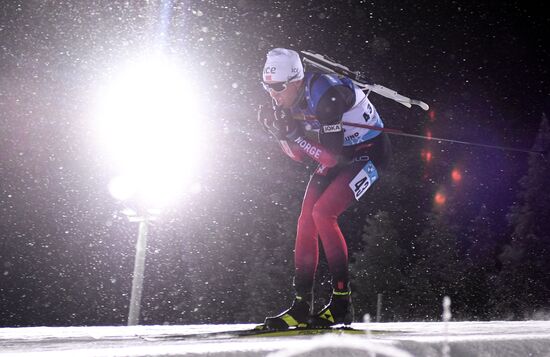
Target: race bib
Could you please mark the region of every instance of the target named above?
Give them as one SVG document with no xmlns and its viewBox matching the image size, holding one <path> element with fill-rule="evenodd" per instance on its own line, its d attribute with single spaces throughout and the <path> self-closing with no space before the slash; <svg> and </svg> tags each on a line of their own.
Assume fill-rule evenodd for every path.
<svg viewBox="0 0 550 357">
<path fill-rule="evenodd" d="M 354 193 L 356 199 L 358 200 L 367 190 L 378 178 L 378 173 L 372 161 L 368 161 L 368 162 L 362 169 L 354 178 L 350 183 L 349 186 Z"/>
</svg>

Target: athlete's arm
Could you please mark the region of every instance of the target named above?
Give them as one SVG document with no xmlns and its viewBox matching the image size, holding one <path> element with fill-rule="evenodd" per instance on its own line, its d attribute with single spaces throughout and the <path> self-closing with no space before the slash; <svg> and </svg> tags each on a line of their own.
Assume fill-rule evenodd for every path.
<svg viewBox="0 0 550 357">
<path fill-rule="evenodd" d="M 316 116 L 321 125 L 319 136 L 320 144 L 335 154 L 340 154 L 343 148 L 344 136 L 344 131 L 342 125 L 342 120 L 343 114 L 349 110 L 354 105 L 355 99 L 355 92 L 347 86 L 341 85 L 336 85 L 329 88 L 323 95 L 319 101 L 316 110 Z"/>
<path fill-rule="evenodd" d="M 330 86 L 320 99 L 316 107 L 316 116 L 321 125 L 319 136 L 320 140 L 319 144 L 313 143 L 298 133 L 288 133 L 286 136 L 290 150 L 294 152 L 300 150 L 312 159 L 326 167 L 333 167 L 339 162 L 340 154 L 342 150 L 344 138 L 344 134 L 342 126 L 342 115 L 354 105 L 355 101 L 355 94 L 352 89 L 343 85 L 329 85 L 330 80 L 327 76 L 319 76 L 316 81 L 312 83 L 312 91 L 314 91 L 316 86 Z"/>
</svg>

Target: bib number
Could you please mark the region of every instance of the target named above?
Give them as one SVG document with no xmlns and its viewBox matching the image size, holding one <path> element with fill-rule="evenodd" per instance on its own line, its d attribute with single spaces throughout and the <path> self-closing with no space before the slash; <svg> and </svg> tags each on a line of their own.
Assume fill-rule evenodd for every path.
<svg viewBox="0 0 550 357">
<path fill-rule="evenodd" d="M 357 201 L 378 178 L 378 173 L 372 162 L 373 161 L 369 161 L 363 168 L 355 177 L 350 183 L 349 186 L 354 193 L 356 199 Z"/>
</svg>

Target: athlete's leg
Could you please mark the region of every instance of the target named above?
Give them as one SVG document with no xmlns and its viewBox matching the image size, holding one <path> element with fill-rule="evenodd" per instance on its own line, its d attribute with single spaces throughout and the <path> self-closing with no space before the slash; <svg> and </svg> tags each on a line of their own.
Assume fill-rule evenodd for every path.
<svg viewBox="0 0 550 357">
<path fill-rule="evenodd" d="M 344 212 L 355 200 L 355 196 L 348 185 L 366 163 L 358 162 L 343 168 L 331 181 L 315 203 L 312 212 L 312 216 L 322 242 L 324 251 L 328 262 L 330 271 L 333 279 L 333 288 L 339 290 L 343 290 L 347 289 L 349 280 L 348 265 L 348 254 L 347 245 L 344 237 L 337 222 L 338 216 Z"/>
<path fill-rule="evenodd" d="M 303 201 L 300 215 L 298 220 L 296 241 L 295 246 L 295 287 L 298 294 L 306 294 L 311 293 L 313 286 L 314 278 L 318 263 L 319 258 L 318 235 L 318 231 L 312 214 L 315 204 L 323 192 L 328 182 L 325 177 L 317 175 L 313 175 L 309 181 Z"/>
</svg>

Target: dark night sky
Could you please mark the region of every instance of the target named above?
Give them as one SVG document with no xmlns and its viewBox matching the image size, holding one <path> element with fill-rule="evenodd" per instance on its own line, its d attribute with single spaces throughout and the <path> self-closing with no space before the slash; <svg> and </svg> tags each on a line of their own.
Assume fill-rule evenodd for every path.
<svg viewBox="0 0 550 357">
<path fill-rule="evenodd" d="M 255 107 L 267 98 L 259 85 L 265 52 L 273 47 L 308 49 L 328 55 L 351 68 L 363 71 L 373 81 L 430 104 L 433 118 L 418 109 L 409 109 L 381 97 L 371 97 L 388 126 L 424 135 L 428 129 L 435 136 L 525 148 L 531 147 L 542 115 L 550 106 L 548 30 L 550 18 L 542 5 L 529 7 L 520 1 L 489 2 L 421 1 L 392 2 L 384 1 L 174 1 L 163 13 L 161 1 L 31 1 L 2 1 L 0 11 L 0 302 L 12 312 L 0 314 L 0 325 L 33 324 L 31 314 L 45 307 L 57 307 L 37 323 L 54 323 L 60 293 L 66 301 L 79 300 L 78 292 L 99 286 L 109 295 L 124 297 L 129 288 L 136 228 L 118 213 L 121 208 L 106 189 L 113 172 L 105 157 L 99 153 L 92 126 L 96 89 L 121 60 L 160 46 L 162 38 L 166 50 L 183 60 L 200 83 L 199 94 L 208 122 L 213 155 L 201 158 L 203 168 L 196 179 L 204 188 L 200 194 L 188 194 L 164 213 L 152 239 L 161 241 L 158 265 L 174 266 L 181 263 L 190 239 L 210 243 L 216 250 L 230 245 L 224 234 L 252 235 L 258 224 L 269 224 L 278 217 L 255 217 L 262 214 L 252 192 L 262 191 L 270 201 L 286 200 L 286 183 L 307 180 L 307 172 L 281 156 L 255 123 Z M 458 166 L 465 177 L 461 192 L 453 193 L 477 208 L 482 200 L 494 209 L 504 209 L 513 202 L 518 178 L 526 172 L 526 156 L 463 146 L 428 144 L 410 139 L 394 139 L 398 161 L 399 151 L 431 149 L 434 157 L 429 177 L 435 186 L 450 190 L 449 171 Z M 167 25 L 165 36 L 160 36 L 163 15 Z M 296 204 L 302 192 L 290 192 Z M 121 309 L 114 300 L 112 309 Z"/>
</svg>

